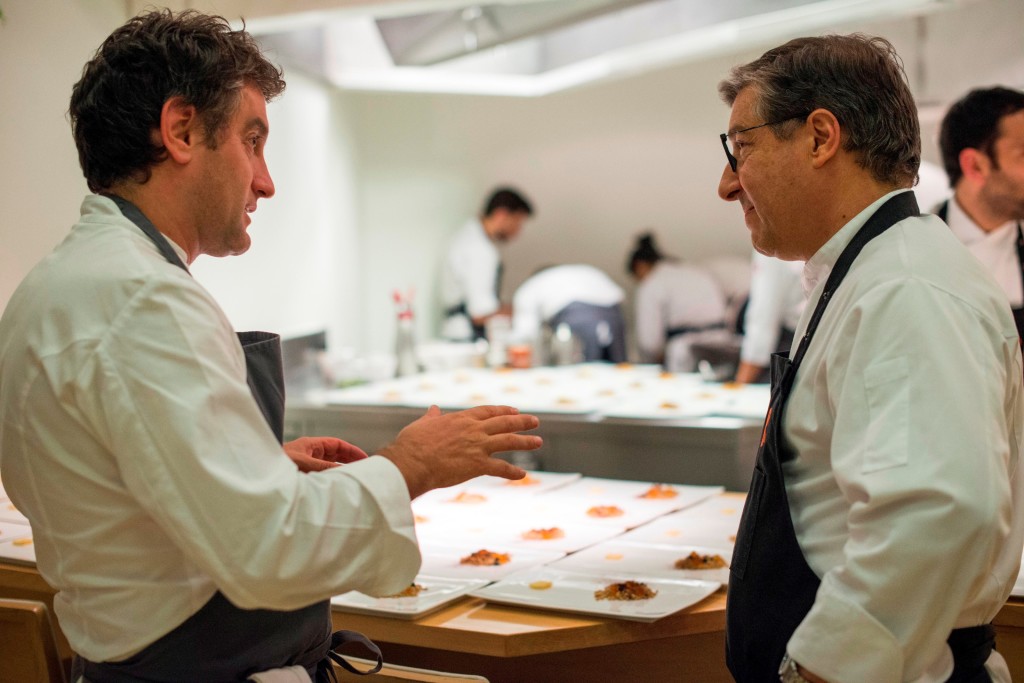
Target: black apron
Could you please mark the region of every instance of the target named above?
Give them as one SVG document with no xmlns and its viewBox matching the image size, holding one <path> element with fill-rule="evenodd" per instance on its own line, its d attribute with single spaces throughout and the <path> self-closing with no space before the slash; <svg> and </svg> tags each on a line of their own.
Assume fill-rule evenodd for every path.
<svg viewBox="0 0 1024 683">
<path fill-rule="evenodd" d="M 783 354 L 773 354 L 771 369 L 771 397 L 750 487 L 741 518 L 730 570 L 726 614 L 726 660 L 733 677 L 740 683 L 778 682 L 778 668 L 785 654 L 788 641 L 811 608 L 821 581 L 809 566 L 795 536 L 781 464 L 796 457 L 783 435 L 784 410 L 800 366 L 827 305 L 860 252 L 868 242 L 896 223 L 919 212 L 914 194 L 906 191 L 891 198 L 874 213 L 846 247 L 833 268 L 792 361 Z M 954 630 L 949 639 L 956 666 L 950 682 L 971 683 L 990 681 L 983 666 L 994 646 L 994 629 L 989 625 Z"/>
<path fill-rule="evenodd" d="M 382 663 L 379 647 L 360 634 L 348 631 L 332 632 L 330 602 L 324 601 L 293 611 L 239 609 L 232 604 L 218 591 L 202 608 L 173 630 L 128 659 L 117 662 L 93 663 L 76 656 L 72 673 L 73 683 L 82 675 L 88 683 L 134 683 L 138 681 L 157 683 L 238 683 L 261 671 L 295 665 L 302 666 L 316 683 L 328 683 L 333 680 L 332 659 L 353 673 L 360 673 L 333 651 L 348 642 L 360 642 L 377 656 L 377 672 Z M 265 332 L 244 332 L 238 334 L 246 358 L 247 382 L 254 398 L 279 442 L 283 441 L 284 387 L 279 335 Z M 108 195 L 125 215 L 153 242 L 169 263 L 189 271 L 164 237 L 135 205 L 119 197 Z"/>
<path fill-rule="evenodd" d="M 1021 275 L 1022 287 L 1022 293 L 1024 293 L 1024 230 L 1018 220 L 1017 227 L 1017 239 L 1016 246 L 1018 258 L 1018 263 Z M 1015 308 L 1011 307 L 1011 309 L 1019 337 L 1024 341 L 1024 305 L 1019 308 Z M 936 214 L 939 218 L 948 224 L 948 213 L 949 199 L 941 205 Z"/>
<path fill-rule="evenodd" d="M 551 329 L 557 329 L 561 323 L 567 324 L 575 337 L 581 340 L 584 362 L 603 361 L 618 363 L 626 362 L 625 326 L 621 308 L 618 304 L 602 306 L 573 301 L 553 316 L 549 323 Z M 607 345 L 602 344 L 597 328 L 602 324 L 607 325 L 611 340 Z"/>
</svg>

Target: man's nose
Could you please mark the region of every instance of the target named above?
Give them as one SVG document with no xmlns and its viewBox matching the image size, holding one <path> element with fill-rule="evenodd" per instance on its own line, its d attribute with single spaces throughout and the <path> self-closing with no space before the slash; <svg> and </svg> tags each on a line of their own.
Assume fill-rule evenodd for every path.
<svg viewBox="0 0 1024 683">
<path fill-rule="evenodd" d="M 737 174 L 732 169 L 730 164 L 726 163 L 719 183 L 718 192 L 720 198 L 726 201 L 734 201 L 738 199 L 738 195 L 741 188 Z"/>
</svg>

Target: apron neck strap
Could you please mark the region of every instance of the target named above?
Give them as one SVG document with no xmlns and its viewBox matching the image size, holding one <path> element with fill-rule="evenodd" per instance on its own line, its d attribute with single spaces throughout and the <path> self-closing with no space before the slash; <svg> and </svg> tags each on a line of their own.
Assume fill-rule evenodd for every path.
<svg viewBox="0 0 1024 683">
<path fill-rule="evenodd" d="M 165 237 L 141 211 L 138 207 L 131 202 L 113 194 L 105 195 L 116 204 L 124 216 L 135 224 L 154 244 L 168 262 L 189 272 L 187 267 Z"/>
</svg>

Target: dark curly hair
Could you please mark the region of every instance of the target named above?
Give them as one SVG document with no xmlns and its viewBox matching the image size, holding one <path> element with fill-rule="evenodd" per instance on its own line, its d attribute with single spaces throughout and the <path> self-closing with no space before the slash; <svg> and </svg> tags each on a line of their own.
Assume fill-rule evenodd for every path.
<svg viewBox="0 0 1024 683">
<path fill-rule="evenodd" d="M 206 15 L 190 9 L 177 14 L 167 9 L 138 15 L 113 32 L 84 67 L 81 79 L 74 85 L 68 113 L 82 169 L 91 191 L 101 192 L 130 177 L 146 183 L 152 166 L 166 158 L 166 148 L 152 140 L 152 132 L 159 127 L 162 107 L 171 97 L 181 97 L 187 104 L 195 106 L 208 146 L 215 147 L 217 137 L 239 104 L 243 86 L 255 86 L 269 102 L 286 88 L 281 70 L 266 60 L 254 39 L 244 29 L 235 31 L 223 17 Z"/>
<path fill-rule="evenodd" d="M 993 87 L 973 90 L 951 106 L 942 121 L 940 133 L 940 145 L 945 169 L 950 180 L 951 187 L 955 187 L 963 175 L 959 159 L 960 152 L 966 148 L 978 149 L 991 158 L 996 168 L 1000 167 L 993 147 L 1000 134 L 1000 123 L 1003 118 L 1024 109 L 1024 92 L 1003 87 Z"/>
</svg>

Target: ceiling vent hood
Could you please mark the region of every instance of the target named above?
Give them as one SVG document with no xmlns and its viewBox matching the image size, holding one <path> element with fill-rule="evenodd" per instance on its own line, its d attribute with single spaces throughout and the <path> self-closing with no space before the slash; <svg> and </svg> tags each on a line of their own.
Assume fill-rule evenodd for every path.
<svg viewBox="0 0 1024 683">
<path fill-rule="evenodd" d="M 620 78 L 684 62 L 775 43 L 800 35 L 843 30 L 843 24 L 888 19 L 952 7 L 965 0 L 716 0 L 544 0 L 486 4 L 444 3 L 434 11 L 388 17 L 361 16 L 350 11 L 327 17 L 317 24 L 261 33 L 260 41 L 286 64 L 302 67 L 345 89 L 521 96 L 540 96 L 584 85 Z"/>
</svg>

